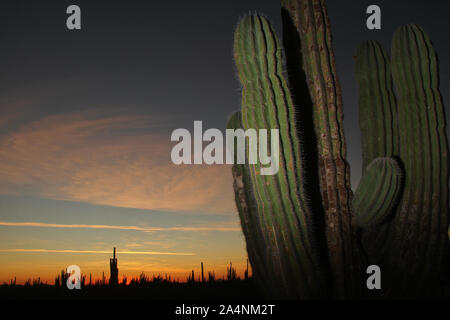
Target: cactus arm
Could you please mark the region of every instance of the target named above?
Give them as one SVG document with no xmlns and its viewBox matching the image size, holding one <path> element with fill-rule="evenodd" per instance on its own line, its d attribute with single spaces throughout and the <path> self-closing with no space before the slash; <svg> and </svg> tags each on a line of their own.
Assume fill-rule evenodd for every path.
<svg viewBox="0 0 450 320">
<path fill-rule="evenodd" d="M 441 96 L 438 87 L 438 72 L 436 54 L 427 35 L 419 26 L 411 24 L 397 30 L 393 37 L 392 50 L 392 72 L 398 95 L 399 130 L 401 146 L 400 155 L 405 164 L 406 176 L 405 191 L 398 215 L 398 225 L 396 237 L 400 239 L 391 254 L 391 263 L 398 263 L 399 269 L 407 267 L 412 274 L 421 274 L 423 279 L 430 276 L 434 277 L 444 272 L 443 268 L 448 258 L 449 252 L 446 227 L 448 223 L 448 148 L 445 127 L 445 119 Z M 394 252 L 401 252 L 408 258 L 400 261 Z M 405 261 L 412 261 L 416 257 L 414 265 L 405 266 Z M 417 256 L 423 257 L 418 261 Z"/>
<path fill-rule="evenodd" d="M 281 48 L 272 28 L 267 20 L 257 15 L 244 17 L 240 22 L 235 33 L 235 45 L 234 52 L 236 65 L 242 86 L 243 95 L 242 108 L 242 122 L 244 129 L 280 129 L 280 170 L 275 176 L 259 176 L 260 164 L 250 165 L 251 178 L 260 217 L 264 222 L 264 231 L 270 242 L 269 251 L 277 259 L 271 263 L 277 272 L 272 276 L 279 278 L 289 296 L 310 297 L 323 295 L 324 281 L 318 259 L 318 250 L 314 250 L 314 240 L 312 224 L 312 214 L 302 190 L 301 176 L 303 176 L 300 149 L 301 147 L 296 134 L 293 106 L 288 88 L 282 72 L 281 63 Z"/>
<path fill-rule="evenodd" d="M 257 75 L 259 71 L 259 65 L 254 63 L 256 50 L 255 45 L 254 22 L 253 17 L 249 16 L 242 19 L 237 28 L 235 34 L 235 56 L 236 64 L 243 88 L 242 115 L 242 121 L 244 129 L 252 129 L 267 128 L 265 123 L 264 114 L 264 110 L 258 110 L 258 106 L 264 106 L 263 101 L 262 86 Z M 287 288 L 288 282 L 285 277 L 285 273 L 276 272 L 276 270 L 283 270 L 285 262 L 281 260 L 285 258 L 287 253 L 284 246 L 283 237 L 280 233 L 280 215 L 281 209 L 280 198 L 274 195 L 271 189 L 265 187 L 270 181 L 271 177 L 260 176 L 261 167 L 259 162 L 253 165 L 249 165 L 252 183 L 254 187 L 259 213 L 267 240 L 266 257 L 266 261 L 272 260 L 271 264 L 275 274 L 280 277 L 278 280 L 283 288 Z"/>
<path fill-rule="evenodd" d="M 353 205 L 354 211 L 357 216 L 358 225 L 363 228 L 373 228 L 385 222 L 388 217 L 396 209 L 396 205 L 401 195 L 402 187 L 402 180 L 403 174 L 401 168 L 393 158 L 377 158 L 368 165 L 353 198 Z"/>
<path fill-rule="evenodd" d="M 272 253 L 274 247 L 276 249 L 276 243 L 274 231 L 271 227 L 272 223 L 271 216 L 267 216 L 264 212 L 270 209 L 270 204 L 264 188 L 259 188 L 255 185 L 261 181 L 256 179 L 258 169 L 258 165 L 248 166 L 248 168 L 253 185 L 253 190 L 257 206 L 257 210 L 266 248 L 263 249 L 265 260 L 266 263 L 271 258 L 271 262 L 267 265 L 274 275 L 273 264 L 280 265 L 279 256 L 276 256 L 276 252 Z M 251 93 L 257 90 L 256 84 L 249 80 L 251 77 L 251 70 L 247 62 L 247 57 L 244 55 L 235 54 L 236 67 L 243 87 L 242 94 L 242 104 L 250 106 L 246 108 L 242 108 L 242 125 L 248 119 L 253 117 L 253 113 L 251 107 L 259 103 L 255 99 L 260 98 Z M 238 25 L 235 31 L 234 42 L 234 47 L 243 49 L 250 44 L 245 34 L 245 29 L 248 28 L 252 21 L 245 17 Z M 255 117 L 259 116 L 257 113 Z"/>
<path fill-rule="evenodd" d="M 392 79 L 389 58 L 387 54 L 380 44 L 374 41 L 365 41 L 359 47 L 357 51 L 356 64 L 356 76 L 359 86 L 359 117 L 361 133 L 363 156 L 363 173 L 368 164 L 378 157 L 391 157 L 398 154 L 399 150 L 396 98 L 393 92 Z"/>
<path fill-rule="evenodd" d="M 239 164 L 235 163 L 232 167 L 233 187 L 235 194 L 235 201 L 238 211 L 244 236 L 246 240 L 247 251 L 253 272 L 253 276 L 264 290 L 268 290 L 267 285 L 260 279 L 269 279 L 270 270 L 268 268 L 271 266 L 265 262 L 265 257 L 261 254 L 265 252 L 265 241 L 263 232 L 258 218 L 257 205 L 253 194 L 253 190 L 250 179 L 250 172 L 247 164 Z M 227 129 L 242 129 L 241 112 L 235 112 L 230 118 L 227 125 Z M 237 149 L 235 143 L 235 156 Z"/>
<path fill-rule="evenodd" d="M 362 203 L 363 196 L 361 196 L 363 190 L 370 192 L 364 185 L 369 179 L 365 177 L 367 166 L 378 157 L 399 157 L 400 141 L 398 129 L 398 115 L 396 101 L 393 88 L 390 60 L 387 53 L 380 44 L 374 41 L 364 41 L 357 50 L 355 74 L 359 87 L 359 121 L 361 132 L 363 167 L 363 176 L 352 204 L 358 217 L 358 224 L 365 227 L 363 238 L 364 246 L 371 261 L 386 270 L 386 264 L 382 263 L 390 247 L 393 224 L 378 225 L 377 228 L 369 228 L 364 221 L 364 217 L 370 217 L 363 208 L 359 207 L 358 202 Z"/>
</svg>

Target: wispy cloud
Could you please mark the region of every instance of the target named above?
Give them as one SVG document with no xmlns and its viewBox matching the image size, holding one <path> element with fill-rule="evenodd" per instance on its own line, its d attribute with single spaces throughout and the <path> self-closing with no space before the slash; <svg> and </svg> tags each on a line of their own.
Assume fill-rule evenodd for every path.
<svg viewBox="0 0 450 320">
<path fill-rule="evenodd" d="M 100 225 L 78 224 L 55 224 L 51 223 L 31 222 L 12 222 L 0 221 L 0 226 L 19 227 L 32 227 L 55 228 L 71 228 L 94 229 L 124 230 L 133 231 L 149 232 L 164 231 L 184 231 L 188 232 L 205 231 L 214 231 L 229 232 L 240 231 L 240 227 L 213 226 L 187 227 L 180 226 L 174 227 L 149 227 L 129 226 L 107 225 Z"/>
<path fill-rule="evenodd" d="M 114 114 L 91 111 L 49 116 L 12 128 L 6 133 L 0 135 L 0 194 L 11 195 L 29 195 L 58 200 L 65 200 L 112 206 L 156 210 L 226 214 L 235 213 L 235 208 L 233 198 L 230 168 L 226 166 L 177 166 L 171 163 L 170 154 L 172 145 L 169 134 L 162 134 L 160 129 L 164 121 L 150 116 L 118 112 Z"/>
<path fill-rule="evenodd" d="M 95 250 L 64 250 L 42 249 L 0 249 L 0 253 L 70 253 L 93 254 L 111 254 L 111 250 L 107 251 Z M 120 251 L 120 254 L 139 255 L 158 255 L 181 256 L 192 256 L 196 254 L 194 253 L 170 252 L 145 251 Z"/>
</svg>

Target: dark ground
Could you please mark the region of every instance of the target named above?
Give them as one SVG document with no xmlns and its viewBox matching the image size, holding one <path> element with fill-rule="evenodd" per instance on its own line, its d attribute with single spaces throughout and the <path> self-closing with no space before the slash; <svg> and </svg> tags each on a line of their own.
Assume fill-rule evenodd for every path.
<svg viewBox="0 0 450 320">
<path fill-rule="evenodd" d="M 87 286 L 83 287 L 79 290 L 69 290 L 64 287 L 56 287 L 52 285 L 28 286 L 12 286 L 6 285 L 0 286 L 0 300 L 79 300 L 103 300 L 107 299 L 134 300 L 141 300 L 145 299 L 158 300 L 214 300 L 218 299 L 223 300 L 238 300 L 261 299 L 262 297 L 255 286 L 252 280 L 221 281 L 217 281 L 213 283 L 173 283 L 147 284 L 143 286 L 136 286 L 130 285 L 126 286 L 120 285 L 116 287 L 102 286 Z"/>
</svg>

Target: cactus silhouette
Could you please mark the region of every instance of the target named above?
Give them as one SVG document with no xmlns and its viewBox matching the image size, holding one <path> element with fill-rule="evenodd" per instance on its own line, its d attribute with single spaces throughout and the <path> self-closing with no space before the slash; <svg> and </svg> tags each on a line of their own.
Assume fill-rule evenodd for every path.
<svg viewBox="0 0 450 320">
<path fill-rule="evenodd" d="M 280 171 L 274 176 L 260 175 L 261 164 L 235 164 L 232 169 L 236 202 L 254 276 L 268 296 L 285 298 L 364 297 L 364 270 L 369 263 L 379 264 L 388 274 L 390 288 L 382 292 L 384 296 L 397 295 L 397 288 L 404 288 L 412 295 L 424 295 L 423 287 L 436 291 L 438 278 L 442 276 L 448 252 L 448 198 L 447 143 L 444 126 L 444 113 L 438 88 L 437 65 L 434 52 L 428 39 L 419 27 L 409 24 L 394 35 L 392 72 L 395 81 L 400 87 L 398 105 L 392 87 L 391 68 L 386 54 L 377 43 L 367 42 L 359 48 L 356 68 L 360 91 L 360 123 L 363 139 L 363 176 L 354 196 L 351 191 L 343 126 L 342 97 L 331 46 L 331 31 L 324 0 L 282 0 L 284 43 L 286 53 L 287 79 L 283 70 L 283 56 L 280 43 L 267 19 L 258 15 L 248 15 L 241 19 L 235 31 L 234 58 L 242 89 L 242 110 L 232 115 L 228 123 L 228 129 L 280 129 Z M 425 284 L 416 288 L 409 281 L 415 281 L 417 277 Z M 414 239 L 410 239 L 411 231 L 416 233 Z M 364 248 L 360 245 L 362 233 Z M 405 261 L 401 250 L 407 254 Z"/>
<path fill-rule="evenodd" d="M 116 249 L 114 246 L 113 251 L 113 258 L 110 258 L 110 274 L 109 285 L 114 286 L 118 285 L 118 273 L 117 262 L 116 253 Z"/>
</svg>

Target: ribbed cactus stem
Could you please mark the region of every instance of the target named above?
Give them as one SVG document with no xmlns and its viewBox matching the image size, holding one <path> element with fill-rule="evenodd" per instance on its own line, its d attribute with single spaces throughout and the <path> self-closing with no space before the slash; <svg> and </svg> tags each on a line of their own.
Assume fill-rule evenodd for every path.
<svg viewBox="0 0 450 320">
<path fill-rule="evenodd" d="M 274 176 L 260 175 L 261 164 L 249 165 L 251 181 L 263 232 L 265 236 L 267 246 L 266 255 L 276 273 L 271 276 L 276 278 L 283 295 L 293 297 L 315 297 L 323 295 L 325 282 L 319 261 L 319 252 L 315 248 L 313 217 L 302 182 L 303 174 L 301 147 L 297 133 L 293 103 L 282 69 L 282 55 L 279 42 L 270 24 L 265 18 L 255 15 L 243 17 L 235 32 L 234 55 L 238 73 L 242 86 L 242 122 L 244 129 L 278 129 L 280 134 L 279 172 Z"/>
<path fill-rule="evenodd" d="M 358 225 L 363 228 L 371 228 L 376 227 L 384 222 L 395 209 L 402 191 L 402 180 L 403 174 L 401 169 L 395 160 L 391 158 L 377 158 L 370 163 L 366 168 L 354 196 L 353 203 L 354 212 L 357 216 Z"/>
<path fill-rule="evenodd" d="M 397 93 L 396 106 L 391 83 L 388 59 L 381 46 L 373 42 L 366 42 L 358 50 L 356 69 L 361 92 L 360 99 L 360 121 L 363 137 L 363 158 L 365 163 L 375 157 L 395 156 L 401 164 L 404 172 L 404 189 L 397 209 L 389 222 L 364 233 L 364 240 L 371 262 L 380 266 L 384 271 L 388 295 L 398 297 L 421 297 L 436 294 L 445 272 L 449 254 L 448 231 L 448 151 L 444 110 L 439 89 L 437 58 L 433 47 L 427 35 L 419 26 L 411 24 L 398 29 L 394 35 L 392 45 L 391 71 Z M 363 177 L 362 184 L 370 177 Z"/>
<path fill-rule="evenodd" d="M 335 294 L 341 297 L 359 295 L 362 280 L 355 275 L 362 274 L 360 262 L 361 257 L 352 223 L 351 207 L 350 205 L 351 195 L 349 166 L 346 161 L 346 146 L 343 128 L 343 111 L 341 90 L 337 77 L 334 54 L 332 50 L 330 26 L 324 0 L 282 0 L 283 9 L 289 13 L 289 19 L 284 19 L 285 24 L 294 24 L 301 40 L 301 50 L 298 54 L 303 56 L 303 66 L 313 105 L 313 119 L 317 143 L 320 189 L 323 205 L 325 212 L 326 234 L 330 263 L 336 291 Z"/>
<path fill-rule="evenodd" d="M 430 279 L 442 276 L 450 252 L 447 237 L 448 215 L 448 148 L 445 127 L 445 117 L 439 86 L 438 68 L 436 54 L 429 38 L 419 26 L 410 24 L 396 31 L 393 38 L 392 49 L 392 72 L 398 95 L 399 132 L 401 145 L 400 155 L 405 167 L 405 190 L 399 211 L 396 216 L 398 229 L 392 230 L 395 244 L 390 250 L 389 260 L 391 265 L 396 265 L 400 274 L 403 269 L 409 274 L 418 275 L 417 287 L 427 286 Z M 416 261 L 412 266 L 409 261 Z"/>
<path fill-rule="evenodd" d="M 263 254 L 266 250 L 266 241 L 261 226 L 261 222 L 258 215 L 256 201 L 254 197 L 253 192 L 248 164 L 237 164 L 237 157 L 232 167 L 233 185 L 235 196 L 235 202 L 237 207 L 244 236 L 246 240 L 247 251 L 252 267 L 254 277 L 263 290 L 268 291 L 268 287 L 275 286 L 270 277 L 270 273 L 272 273 L 271 264 L 266 259 L 267 257 Z M 236 112 L 228 119 L 227 129 L 236 130 L 242 128 L 241 112 Z M 235 142 L 234 147 L 234 153 L 236 156 L 237 146 Z M 246 163 L 249 157 L 246 157 Z"/>
<path fill-rule="evenodd" d="M 357 51 L 356 64 L 356 76 L 359 86 L 359 117 L 361 133 L 363 157 L 363 172 L 372 161 L 378 157 L 390 157 L 399 154 L 399 143 L 396 99 L 393 92 L 391 71 L 389 58 L 387 54 L 380 44 L 374 41 L 365 41 L 359 47 Z"/>
</svg>

